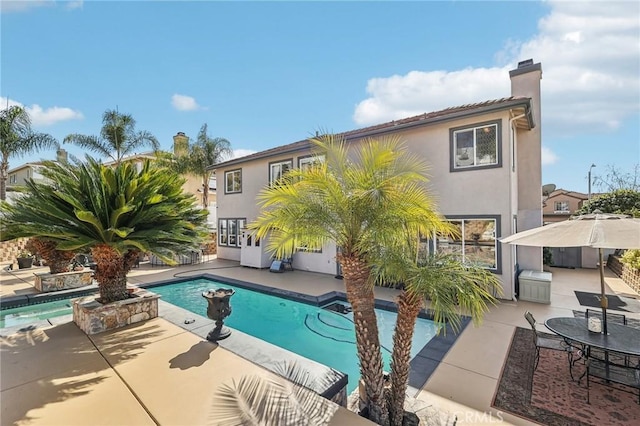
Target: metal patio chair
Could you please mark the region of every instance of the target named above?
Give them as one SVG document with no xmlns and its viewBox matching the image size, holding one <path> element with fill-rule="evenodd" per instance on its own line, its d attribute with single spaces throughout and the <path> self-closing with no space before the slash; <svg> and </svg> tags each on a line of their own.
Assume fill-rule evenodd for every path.
<svg viewBox="0 0 640 426">
<path fill-rule="evenodd" d="M 567 354 L 569 365 L 569 372 L 573 381 L 572 364 L 573 366 L 573 353 L 574 347 L 562 337 L 552 334 L 539 332 L 536 327 L 536 320 L 528 310 L 524 315 L 526 319 L 529 323 L 532 329 L 534 342 L 536 349 L 535 357 L 534 372 L 537 368 L 540 356 L 540 349 L 554 350 L 564 352 Z"/>
</svg>

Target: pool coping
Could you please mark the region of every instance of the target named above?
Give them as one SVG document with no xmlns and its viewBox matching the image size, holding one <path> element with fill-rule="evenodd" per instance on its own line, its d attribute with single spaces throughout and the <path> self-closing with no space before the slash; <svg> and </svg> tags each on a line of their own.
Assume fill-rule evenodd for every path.
<svg viewBox="0 0 640 426">
<path fill-rule="evenodd" d="M 416 396 L 425 384 L 471 320 L 469 316 L 462 316 L 458 332 L 454 332 L 451 324 L 446 323 L 443 331 L 432 338 L 410 361 L 409 387 L 407 391 Z M 148 289 L 198 279 L 207 279 L 230 285 L 280 297 L 285 299 L 320 307 L 338 301 L 347 302 L 346 292 L 331 291 L 318 296 L 311 295 L 208 273 L 202 273 L 147 283 L 136 284 L 137 287 Z M 47 302 L 95 293 L 99 290 L 95 284 L 85 288 L 66 290 L 56 292 L 5 297 L 0 299 L 0 307 L 5 309 Z M 206 331 L 201 334 L 193 331 L 205 326 L 191 327 L 185 327 L 184 322 L 163 314 L 162 318 L 180 327 L 206 339 Z M 393 312 L 398 312 L 395 302 L 375 299 L 375 307 L 381 309 Z M 19 331 L 30 326 L 28 324 L 0 329 L 0 332 L 5 333 L 9 330 Z M 422 309 L 419 314 L 420 318 L 433 320 L 433 316 L 430 311 Z M 190 317 L 199 317 L 209 322 L 206 327 L 212 328 L 213 321 L 185 310 Z M 262 365 L 258 360 L 250 358 L 229 348 L 233 352 L 242 357 L 257 364 Z M 35 324 L 48 326 L 53 324 L 47 320 L 43 320 Z M 268 344 L 304 359 L 307 359 L 270 343 Z M 324 396 L 328 397 L 333 387 L 325 392 L 318 392 Z M 237 330 L 233 330 L 264 343 L 266 341 L 247 335 Z M 169 305 L 181 309 L 164 301 L 162 305 Z M 225 348 L 224 340 L 219 342 Z M 255 354 L 259 359 L 261 354 Z"/>
</svg>

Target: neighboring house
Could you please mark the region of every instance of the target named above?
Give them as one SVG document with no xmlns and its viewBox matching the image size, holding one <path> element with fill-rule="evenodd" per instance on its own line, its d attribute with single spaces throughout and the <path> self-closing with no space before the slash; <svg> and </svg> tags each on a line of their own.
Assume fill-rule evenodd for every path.
<svg viewBox="0 0 640 426">
<path fill-rule="evenodd" d="M 183 186 L 184 191 L 195 196 L 201 205 L 203 201 L 203 186 L 201 176 L 187 175 L 183 175 L 186 180 Z M 207 206 L 209 213 L 208 221 L 211 228 L 215 228 L 217 224 L 216 215 L 216 183 L 214 178 L 209 183 L 208 189 L 209 193 L 209 206 Z M 173 137 L 174 143 L 174 155 L 180 155 L 185 154 L 188 147 L 189 139 L 183 132 L 179 132 Z M 133 162 L 140 171 L 143 160 L 147 160 L 156 161 L 156 155 L 152 152 L 146 152 L 125 157 L 121 160 L 124 162 Z M 103 163 L 110 166 L 115 164 L 115 161 Z"/>
<path fill-rule="evenodd" d="M 557 189 L 550 193 L 548 198 L 543 201 L 543 224 L 549 224 L 567 220 L 579 210 L 588 200 L 588 195 L 583 193 L 561 189 Z M 597 249 L 582 247 L 563 247 L 561 248 L 551 248 L 553 266 L 569 268 L 597 268 L 598 258 L 598 253 Z M 606 256 L 614 251 L 612 250 L 605 250 Z M 592 198 L 598 194 L 591 193 Z"/>
<path fill-rule="evenodd" d="M 8 171 L 7 190 L 7 199 L 9 202 L 13 202 L 19 194 L 18 189 L 25 186 L 28 179 L 32 179 L 36 182 L 43 182 L 47 179 L 42 175 L 40 171 L 43 166 L 43 161 L 36 162 L 30 162 L 23 164 Z M 56 155 L 57 157 L 56 161 L 61 162 L 67 161 L 67 152 L 63 149 L 58 149 Z"/>
<path fill-rule="evenodd" d="M 504 291 L 503 298 L 510 299 L 514 297 L 516 269 L 542 270 L 541 248 L 502 245 L 497 239 L 542 225 L 540 98 L 541 65 L 529 60 L 518 63 L 518 68 L 510 72 L 511 97 L 451 108 L 342 133 L 350 144 L 358 144 L 363 138 L 397 134 L 404 140 L 410 150 L 424 157 L 430 164 L 429 190 L 437 202 L 439 211 L 461 229 L 461 239 L 432 239 L 428 242 L 430 249 L 460 253 L 465 260 L 479 262 L 501 277 Z M 244 228 L 260 214 L 255 198 L 261 189 L 292 167 L 303 167 L 310 160 L 310 141 L 304 140 L 231 160 L 212 166 L 221 183 L 218 195 L 218 258 L 240 261 L 243 266 L 268 267 L 271 259 L 263 241 L 256 241 Z M 336 262 L 336 245 L 332 241 L 316 253 L 301 249 L 293 255 L 293 265 L 297 269 L 340 275 L 339 266 Z"/>
<path fill-rule="evenodd" d="M 588 199 L 587 194 L 561 189 L 557 189 L 550 193 L 548 198 L 543 203 L 543 220 L 544 224 L 558 222 L 566 220 L 578 210 L 579 210 Z"/>
</svg>

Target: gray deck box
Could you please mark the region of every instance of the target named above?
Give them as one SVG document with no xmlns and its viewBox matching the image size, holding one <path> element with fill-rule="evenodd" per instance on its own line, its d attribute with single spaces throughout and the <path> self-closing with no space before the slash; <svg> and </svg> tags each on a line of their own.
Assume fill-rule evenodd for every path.
<svg viewBox="0 0 640 426">
<path fill-rule="evenodd" d="M 519 300 L 541 303 L 550 304 L 550 287 L 552 279 L 552 273 L 528 270 L 523 270 L 519 276 Z"/>
</svg>

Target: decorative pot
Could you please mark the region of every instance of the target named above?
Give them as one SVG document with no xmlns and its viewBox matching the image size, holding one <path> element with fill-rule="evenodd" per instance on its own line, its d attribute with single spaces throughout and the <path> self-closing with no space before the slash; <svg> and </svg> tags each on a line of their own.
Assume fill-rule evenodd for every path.
<svg viewBox="0 0 640 426">
<path fill-rule="evenodd" d="M 31 268 L 33 264 L 33 257 L 20 257 L 16 259 L 18 264 L 19 269 L 22 269 Z"/>
</svg>

